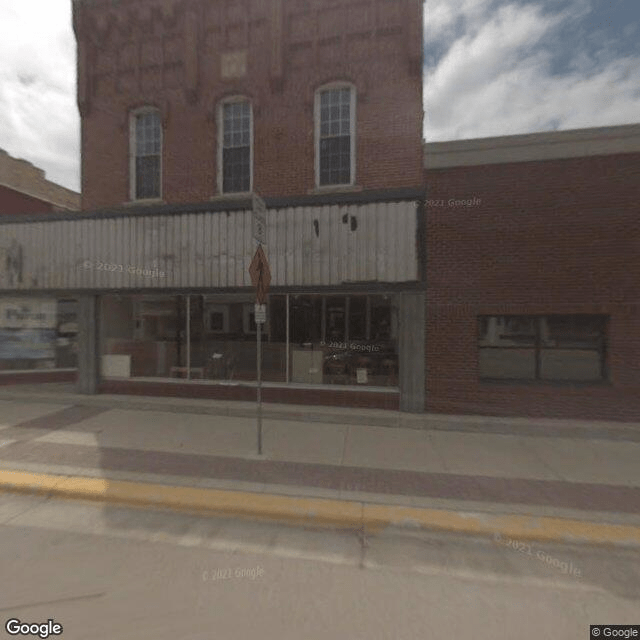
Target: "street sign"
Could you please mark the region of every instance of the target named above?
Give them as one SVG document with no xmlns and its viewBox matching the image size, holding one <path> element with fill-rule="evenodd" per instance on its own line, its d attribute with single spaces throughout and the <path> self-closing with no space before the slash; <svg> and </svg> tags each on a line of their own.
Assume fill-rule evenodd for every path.
<svg viewBox="0 0 640 640">
<path fill-rule="evenodd" d="M 255 304 L 254 308 L 255 324 L 264 324 L 266 321 L 266 304 Z"/>
<path fill-rule="evenodd" d="M 249 272 L 252 283 L 256 289 L 256 299 L 259 304 L 265 304 L 269 286 L 271 279 L 271 275 L 267 259 L 261 246 L 258 247 L 249 268 Z"/>
<path fill-rule="evenodd" d="M 253 238 L 260 244 L 266 244 L 266 205 L 263 199 L 258 195 L 254 193 L 252 197 L 253 214 L 252 219 L 252 226 Z"/>
</svg>

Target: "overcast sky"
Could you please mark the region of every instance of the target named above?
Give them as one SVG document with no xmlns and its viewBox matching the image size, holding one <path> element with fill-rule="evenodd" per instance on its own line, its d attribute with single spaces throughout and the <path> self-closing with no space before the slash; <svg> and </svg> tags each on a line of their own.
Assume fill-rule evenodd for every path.
<svg viewBox="0 0 640 640">
<path fill-rule="evenodd" d="M 429 141 L 448 140 L 640 122 L 640 0 L 429 0 L 425 6 L 425 138 Z M 75 101 L 75 44 L 71 23 L 71 0 L 0 0 L 0 146 L 14 156 L 26 159 L 45 170 L 48 178 L 72 189 L 79 190 L 79 118 Z"/>
</svg>

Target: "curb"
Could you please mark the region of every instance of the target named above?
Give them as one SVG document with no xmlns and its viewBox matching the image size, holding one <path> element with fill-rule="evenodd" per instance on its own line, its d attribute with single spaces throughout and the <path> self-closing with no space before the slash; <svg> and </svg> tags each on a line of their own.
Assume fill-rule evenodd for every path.
<svg viewBox="0 0 640 640">
<path fill-rule="evenodd" d="M 108 480 L 88 477 L 55 475 L 0 470 L 0 491 L 16 492 L 73 499 L 98 501 L 127 506 L 175 510 L 201 515 L 217 515 L 274 521 L 284 524 L 317 528 L 326 527 L 360 531 L 371 534 L 379 533 L 389 527 L 429 530 L 485 537 L 500 541 L 504 537 L 514 540 L 640 547 L 640 527 L 561 518 L 514 515 L 501 515 L 408 507 L 316 498 L 306 498 L 267 494 Z"/>
</svg>

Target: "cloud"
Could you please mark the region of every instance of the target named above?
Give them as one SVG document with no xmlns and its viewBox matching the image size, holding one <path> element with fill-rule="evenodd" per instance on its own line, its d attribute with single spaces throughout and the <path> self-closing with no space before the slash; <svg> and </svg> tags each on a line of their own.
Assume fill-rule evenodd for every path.
<svg viewBox="0 0 640 640">
<path fill-rule="evenodd" d="M 635 10 L 627 3 L 602 3 L 592 0 L 426 0 L 424 12 L 425 44 L 425 139 L 444 140 L 629 123 L 640 120 L 640 58 L 637 53 L 638 21 L 628 17 Z M 73 189 L 79 189 L 80 157 L 79 119 L 75 99 L 75 42 L 71 26 L 71 0 L 0 0 L 0 146 L 16 157 L 24 158 L 45 170 L 49 179 Z"/>
<path fill-rule="evenodd" d="M 67 0 L 0 0 L 0 59 L 4 62 L 0 67 L 0 112 L 3 116 L 0 120 L 0 146 L 16 157 L 24 158 L 46 171 L 48 179 L 75 190 L 79 190 L 79 121 L 75 98 L 75 46 L 71 24 L 71 2 Z"/>
<path fill-rule="evenodd" d="M 459 0 L 450 4 L 435 1 L 438 24 L 447 30 L 473 16 L 474 24 L 463 29 L 451 40 L 440 58 L 425 70 L 425 139 L 444 140 L 525 133 L 558 128 L 563 129 L 613 125 L 636 122 L 640 113 L 640 59 L 634 55 L 621 56 L 601 32 L 589 33 L 590 45 L 584 41 L 583 32 L 591 9 L 589 3 L 582 0 L 572 2 L 555 12 L 547 12 L 543 4 L 513 3 L 498 7 L 486 0 Z M 563 41 L 566 29 L 575 29 L 579 25 L 579 36 L 584 45 L 574 50 Z"/>
</svg>

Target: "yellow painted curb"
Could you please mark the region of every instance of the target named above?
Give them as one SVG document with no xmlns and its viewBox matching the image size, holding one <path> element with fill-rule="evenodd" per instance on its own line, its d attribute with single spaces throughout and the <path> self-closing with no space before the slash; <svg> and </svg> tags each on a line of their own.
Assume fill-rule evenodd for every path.
<svg viewBox="0 0 640 640">
<path fill-rule="evenodd" d="M 274 520 L 286 524 L 353 529 L 375 534 L 388 527 L 405 527 L 445 531 L 476 536 L 547 542 L 578 542 L 609 545 L 640 546 L 640 527 L 560 518 L 516 515 L 500 515 L 374 504 L 352 501 L 296 497 L 267 494 L 108 480 L 101 478 L 50 475 L 0 470 L 0 490 L 55 495 L 66 498 L 96 500 L 117 504 L 172 509 L 189 512 Z"/>
<path fill-rule="evenodd" d="M 354 529 L 362 527 L 362 504 L 357 502 L 284 496 L 257 493 L 118 481 L 101 478 L 42 475 L 0 470 L 0 489 L 34 493 L 45 493 L 73 499 L 85 499 L 138 506 L 168 508 L 191 512 L 270 519 L 297 525 L 327 526 Z"/>
<path fill-rule="evenodd" d="M 368 528 L 379 530 L 388 526 L 408 527 L 449 531 L 479 536 L 507 537 L 516 540 L 534 540 L 542 542 L 581 542 L 593 544 L 604 544 L 640 546 L 640 527 L 578 520 L 568 518 L 527 516 L 514 514 L 504 515 L 379 505 L 363 504 L 363 520 Z"/>
</svg>

